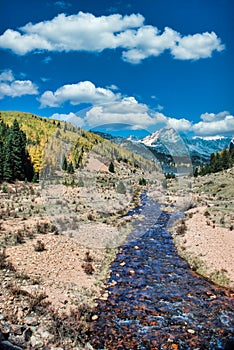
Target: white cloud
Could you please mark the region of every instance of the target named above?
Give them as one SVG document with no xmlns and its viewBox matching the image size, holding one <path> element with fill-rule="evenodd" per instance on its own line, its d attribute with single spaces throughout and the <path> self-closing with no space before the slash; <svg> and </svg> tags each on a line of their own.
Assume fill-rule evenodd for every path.
<svg viewBox="0 0 234 350">
<path fill-rule="evenodd" d="M 168 122 L 169 127 L 170 126 L 177 131 L 184 132 L 191 130 L 192 126 L 192 123 L 189 121 L 183 118 L 182 119 L 170 118 L 171 117 L 167 118 Z"/>
<path fill-rule="evenodd" d="M 11 82 L 15 79 L 14 78 L 13 74 L 11 70 L 5 70 L 7 71 L 3 71 L 0 75 L 0 82 Z"/>
<path fill-rule="evenodd" d="M 161 111 L 165 108 L 161 105 L 159 103 L 156 108 L 157 108 L 157 110 Z"/>
<path fill-rule="evenodd" d="M 116 124 L 114 123 L 130 125 L 132 129 L 147 129 L 158 128 L 164 126 L 168 126 L 173 128 L 178 131 L 187 131 L 191 129 L 192 123 L 185 119 L 179 119 L 171 118 L 166 116 L 162 113 L 153 111 L 145 104 L 140 103 L 133 97 L 126 97 L 115 103 L 110 103 L 105 105 L 101 105 L 92 107 L 86 114 L 84 119 L 87 125 L 92 128 L 93 127 L 99 126 L 107 124 Z"/>
<path fill-rule="evenodd" d="M 114 91 L 118 91 L 119 90 L 118 86 L 114 85 L 116 84 L 111 84 L 110 86 L 106 86 L 106 88 L 111 90 Z"/>
<path fill-rule="evenodd" d="M 214 51 L 221 51 L 225 48 L 221 41 L 214 32 L 197 33 L 193 35 L 184 36 L 167 26 L 161 34 L 158 28 L 150 25 L 144 25 L 144 17 L 139 14 L 134 14 L 123 16 L 119 14 L 114 14 L 107 16 L 96 17 L 89 13 L 78 12 L 78 14 L 67 16 L 63 13 L 52 19 L 52 20 L 40 22 L 35 24 L 29 23 L 17 30 L 7 29 L 0 37 L 0 48 L 5 49 L 9 49 L 17 54 L 22 55 L 36 50 L 43 51 L 56 51 L 60 52 L 79 51 L 100 52 L 106 49 L 111 49 L 122 48 L 122 59 L 133 64 L 137 64 L 146 58 L 152 56 L 158 56 L 166 50 L 170 51 L 174 58 L 185 60 L 204 58 L 210 57 Z"/>
<path fill-rule="evenodd" d="M 91 128 L 107 124 L 112 124 L 116 123 L 130 125 L 132 129 L 143 129 L 156 131 L 159 128 L 166 126 L 174 129 L 178 132 L 193 132 L 197 136 L 205 136 L 209 137 L 219 135 L 234 135 L 234 117 L 225 111 L 217 114 L 209 113 L 209 115 L 215 115 L 214 120 L 206 121 L 202 121 L 193 124 L 192 122 L 184 118 L 179 119 L 166 116 L 162 113 L 150 110 L 147 105 L 139 103 L 133 96 L 128 98 L 124 98 L 118 102 L 102 105 L 92 107 L 84 116 L 85 125 Z M 204 113 L 201 117 L 204 117 Z"/>
<path fill-rule="evenodd" d="M 46 50 L 51 51 L 53 48 L 51 44 L 48 41 L 38 34 L 29 34 L 31 35 L 23 34 L 23 36 L 20 32 L 9 29 L 4 32 L 4 33 L 0 38 L 0 48 L 7 49 L 9 49 L 16 53 L 16 54 L 23 55 L 34 50 Z"/>
<path fill-rule="evenodd" d="M 1 73 L 0 76 L 0 99 L 2 99 L 6 96 L 13 97 L 19 97 L 25 95 L 34 95 L 38 94 L 38 90 L 36 85 L 29 80 L 15 80 L 14 76 L 11 70 L 7 70 L 7 71 Z"/>
<path fill-rule="evenodd" d="M 164 108 L 158 104 L 158 111 L 151 110 L 148 105 L 138 102 L 134 96 L 125 97 L 119 92 L 113 92 L 118 89 L 114 84 L 107 88 L 97 87 L 90 81 L 84 81 L 74 84 L 67 84 L 59 88 L 55 91 L 45 91 L 40 98 L 41 107 L 58 107 L 67 102 L 74 106 L 85 103 L 92 106 L 82 110 L 77 113 L 62 114 L 56 113 L 51 116 L 55 119 L 66 120 L 77 126 L 91 128 L 107 124 L 124 124 L 129 126 L 133 129 L 145 129 L 153 131 L 164 126 L 170 127 L 174 129 L 178 132 L 193 132 L 195 136 L 204 136 L 208 137 L 212 136 L 221 135 L 234 134 L 234 116 L 227 111 L 223 111 L 216 114 L 207 112 L 201 115 L 199 122 L 193 123 L 185 118 L 176 118 L 167 116 L 160 111 Z M 28 81 L 22 81 L 21 84 L 17 81 L 10 81 L 14 78 L 11 71 L 0 73 L 0 80 L 5 80 L 0 83 L 0 94 L 3 90 L 1 86 L 6 86 L 5 95 L 10 95 L 6 90 L 12 88 L 11 96 L 18 96 L 23 87 L 30 88 Z"/>
<path fill-rule="evenodd" d="M 197 136 L 206 136 L 227 135 L 233 135 L 234 133 L 234 116 L 226 113 L 229 113 L 225 111 L 217 114 L 211 113 L 206 113 L 201 115 L 201 119 L 203 120 L 193 125 L 193 130 Z"/>
<path fill-rule="evenodd" d="M 68 84 L 61 87 L 54 92 L 50 91 L 44 92 L 40 99 L 39 99 L 41 103 L 41 107 L 47 107 L 45 106 L 54 107 L 61 106 L 64 102 L 69 101 L 73 105 L 77 105 L 83 103 L 98 104 L 111 102 L 117 100 L 120 96 L 120 94 L 115 94 L 109 89 L 102 88 L 100 87 L 96 87 L 92 82 L 88 81 L 85 81 L 74 84 Z"/>
<path fill-rule="evenodd" d="M 83 127 L 84 125 L 84 120 L 76 115 L 76 114 L 71 112 L 68 114 L 63 114 L 55 113 L 49 117 L 52 119 L 59 120 L 68 122 L 77 127 Z"/>
<path fill-rule="evenodd" d="M 224 50 L 225 46 L 221 44 L 221 41 L 214 32 L 210 33 L 206 32 L 201 34 L 189 35 L 185 37 L 179 39 L 177 44 L 173 47 L 171 51 L 173 55 L 176 59 L 187 60 L 196 60 L 202 58 L 207 58 L 212 56 L 213 51 L 220 51 Z"/>
<path fill-rule="evenodd" d="M 137 102 L 134 97 L 124 98 L 119 102 L 104 104 L 106 105 L 95 106 L 86 113 L 85 120 L 89 127 L 94 127 L 103 125 L 108 124 L 114 124 L 116 123 L 130 125 L 136 129 L 142 128 L 144 129 L 153 124 L 157 121 L 149 115 L 147 106 L 143 104 Z"/>
<path fill-rule="evenodd" d="M 227 116 L 231 114 L 227 111 L 224 111 L 217 114 L 213 113 L 207 113 L 207 112 L 201 115 L 200 118 L 202 120 L 205 122 L 211 122 L 215 121 L 222 120 Z"/>
<path fill-rule="evenodd" d="M 169 117 L 158 111 L 150 110 L 146 104 L 140 103 L 133 97 L 124 97 L 119 94 L 115 95 L 109 90 L 95 87 L 91 82 L 82 82 L 72 85 L 66 85 L 58 89 L 55 93 L 48 91 L 42 95 L 41 102 L 50 106 L 57 106 L 65 101 L 69 101 L 74 105 L 85 102 L 88 102 L 94 106 L 82 110 L 77 113 L 62 114 L 56 113 L 50 117 L 54 119 L 65 120 L 79 127 L 92 128 L 99 126 L 115 124 L 124 124 L 133 129 L 141 129 L 154 131 L 165 126 L 173 128 L 178 132 L 193 132 L 197 136 L 213 137 L 217 135 L 229 135 L 234 134 L 234 116 L 226 111 L 218 113 L 205 113 L 200 116 L 201 121 L 194 123 L 184 118 L 177 118 Z M 99 99 L 98 89 L 105 92 L 103 93 L 100 104 L 96 103 Z"/>
</svg>

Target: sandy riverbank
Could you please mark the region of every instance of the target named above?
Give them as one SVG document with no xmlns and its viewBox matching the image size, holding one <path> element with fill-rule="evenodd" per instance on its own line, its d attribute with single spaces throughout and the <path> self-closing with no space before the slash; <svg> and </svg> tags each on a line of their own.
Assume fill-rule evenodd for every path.
<svg viewBox="0 0 234 350">
<path fill-rule="evenodd" d="M 180 232 L 181 223 L 178 224 L 177 228 L 174 228 L 173 233 L 174 241 L 180 255 L 188 261 L 193 269 L 218 284 L 224 286 L 234 288 L 234 242 L 233 231 L 224 227 L 219 227 L 209 222 L 204 214 L 207 212 L 207 207 L 198 207 L 187 212 L 188 217 L 185 221 L 185 228 L 184 232 Z"/>
</svg>

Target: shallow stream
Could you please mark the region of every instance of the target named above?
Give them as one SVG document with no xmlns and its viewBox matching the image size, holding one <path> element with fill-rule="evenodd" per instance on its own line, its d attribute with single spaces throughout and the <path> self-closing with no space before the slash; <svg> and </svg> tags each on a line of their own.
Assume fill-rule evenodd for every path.
<svg viewBox="0 0 234 350">
<path fill-rule="evenodd" d="M 171 236 L 166 229 L 172 214 L 161 212 L 158 204 L 145 197 L 143 201 L 143 207 L 135 209 L 138 212 L 144 209 L 145 219 L 129 237 L 128 242 L 119 248 L 119 252 L 111 267 L 111 274 L 107 288 L 104 292 L 103 300 L 99 299 L 95 313 L 98 317 L 96 321 L 92 322 L 90 336 L 92 346 L 96 349 L 112 349 L 116 350 L 125 349 L 181 349 L 185 350 L 224 349 L 226 344 L 234 335 L 234 294 L 230 290 L 216 286 L 192 271 L 187 263 L 179 257 Z"/>
</svg>

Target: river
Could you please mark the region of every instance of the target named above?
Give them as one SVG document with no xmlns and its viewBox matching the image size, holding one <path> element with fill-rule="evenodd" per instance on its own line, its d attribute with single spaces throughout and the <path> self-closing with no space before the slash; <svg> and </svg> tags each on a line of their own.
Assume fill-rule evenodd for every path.
<svg viewBox="0 0 234 350">
<path fill-rule="evenodd" d="M 219 287 L 211 283 L 191 270 L 187 262 L 180 258 L 174 245 L 171 235 L 167 230 L 167 225 L 173 214 L 160 211 L 158 204 L 146 197 L 143 200 L 143 207 L 134 210 L 139 213 L 143 208 L 147 208 L 144 213 L 145 217 L 143 221 L 129 237 L 128 241 L 120 248 L 115 260 L 111 266 L 111 274 L 103 298 L 97 300 L 98 304 L 95 313 L 97 320 L 91 323 L 90 334 L 90 342 L 95 349 L 111 349 L 115 350 L 126 349 L 172 349 L 177 350 L 234 349 L 228 346 L 228 342 L 232 342 L 234 335 L 234 296 L 233 291 Z"/>
</svg>

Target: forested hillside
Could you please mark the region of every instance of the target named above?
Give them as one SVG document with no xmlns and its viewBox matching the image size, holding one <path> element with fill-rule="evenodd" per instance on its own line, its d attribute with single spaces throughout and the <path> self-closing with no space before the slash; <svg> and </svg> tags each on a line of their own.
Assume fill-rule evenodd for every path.
<svg viewBox="0 0 234 350">
<path fill-rule="evenodd" d="M 196 168 L 194 174 L 195 176 L 200 175 L 204 175 L 217 172 L 231 168 L 234 164 L 234 148 L 229 147 L 231 148 L 227 149 L 224 149 L 223 151 L 211 154 L 210 159 L 210 164 L 200 168 L 201 169 Z"/>
<path fill-rule="evenodd" d="M 117 145 L 108 140 L 104 140 L 101 136 L 76 127 L 68 123 L 41 117 L 27 113 L 19 112 L 1 112 L 0 113 L 0 118 L 2 125 L 2 140 L 2 146 L 4 149 L 3 144 L 7 144 L 6 140 L 8 139 L 6 132 L 20 133 L 22 140 L 22 148 L 24 148 L 25 156 L 21 157 L 22 161 L 19 160 L 19 155 L 17 160 L 6 152 L 1 154 L 5 154 L 15 161 L 19 166 L 24 167 L 20 174 L 7 175 L 7 171 L 5 171 L 5 176 L 1 175 L 1 180 L 10 181 L 17 179 L 22 180 L 26 178 L 29 180 L 38 178 L 43 169 L 50 173 L 63 167 L 63 163 L 65 158 L 70 170 L 81 168 L 87 163 L 91 149 L 94 151 L 97 157 L 101 157 L 103 162 L 108 166 L 112 160 L 120 163 L 124 163 L 134 168 L 151 169 L 152 162 Z M 1 159 L 2 165 L 2 169 L 7 168 L 7 160 L 5 157 Z M 16 138 L 12 135 L 11 139 Z"/>
</svg>

